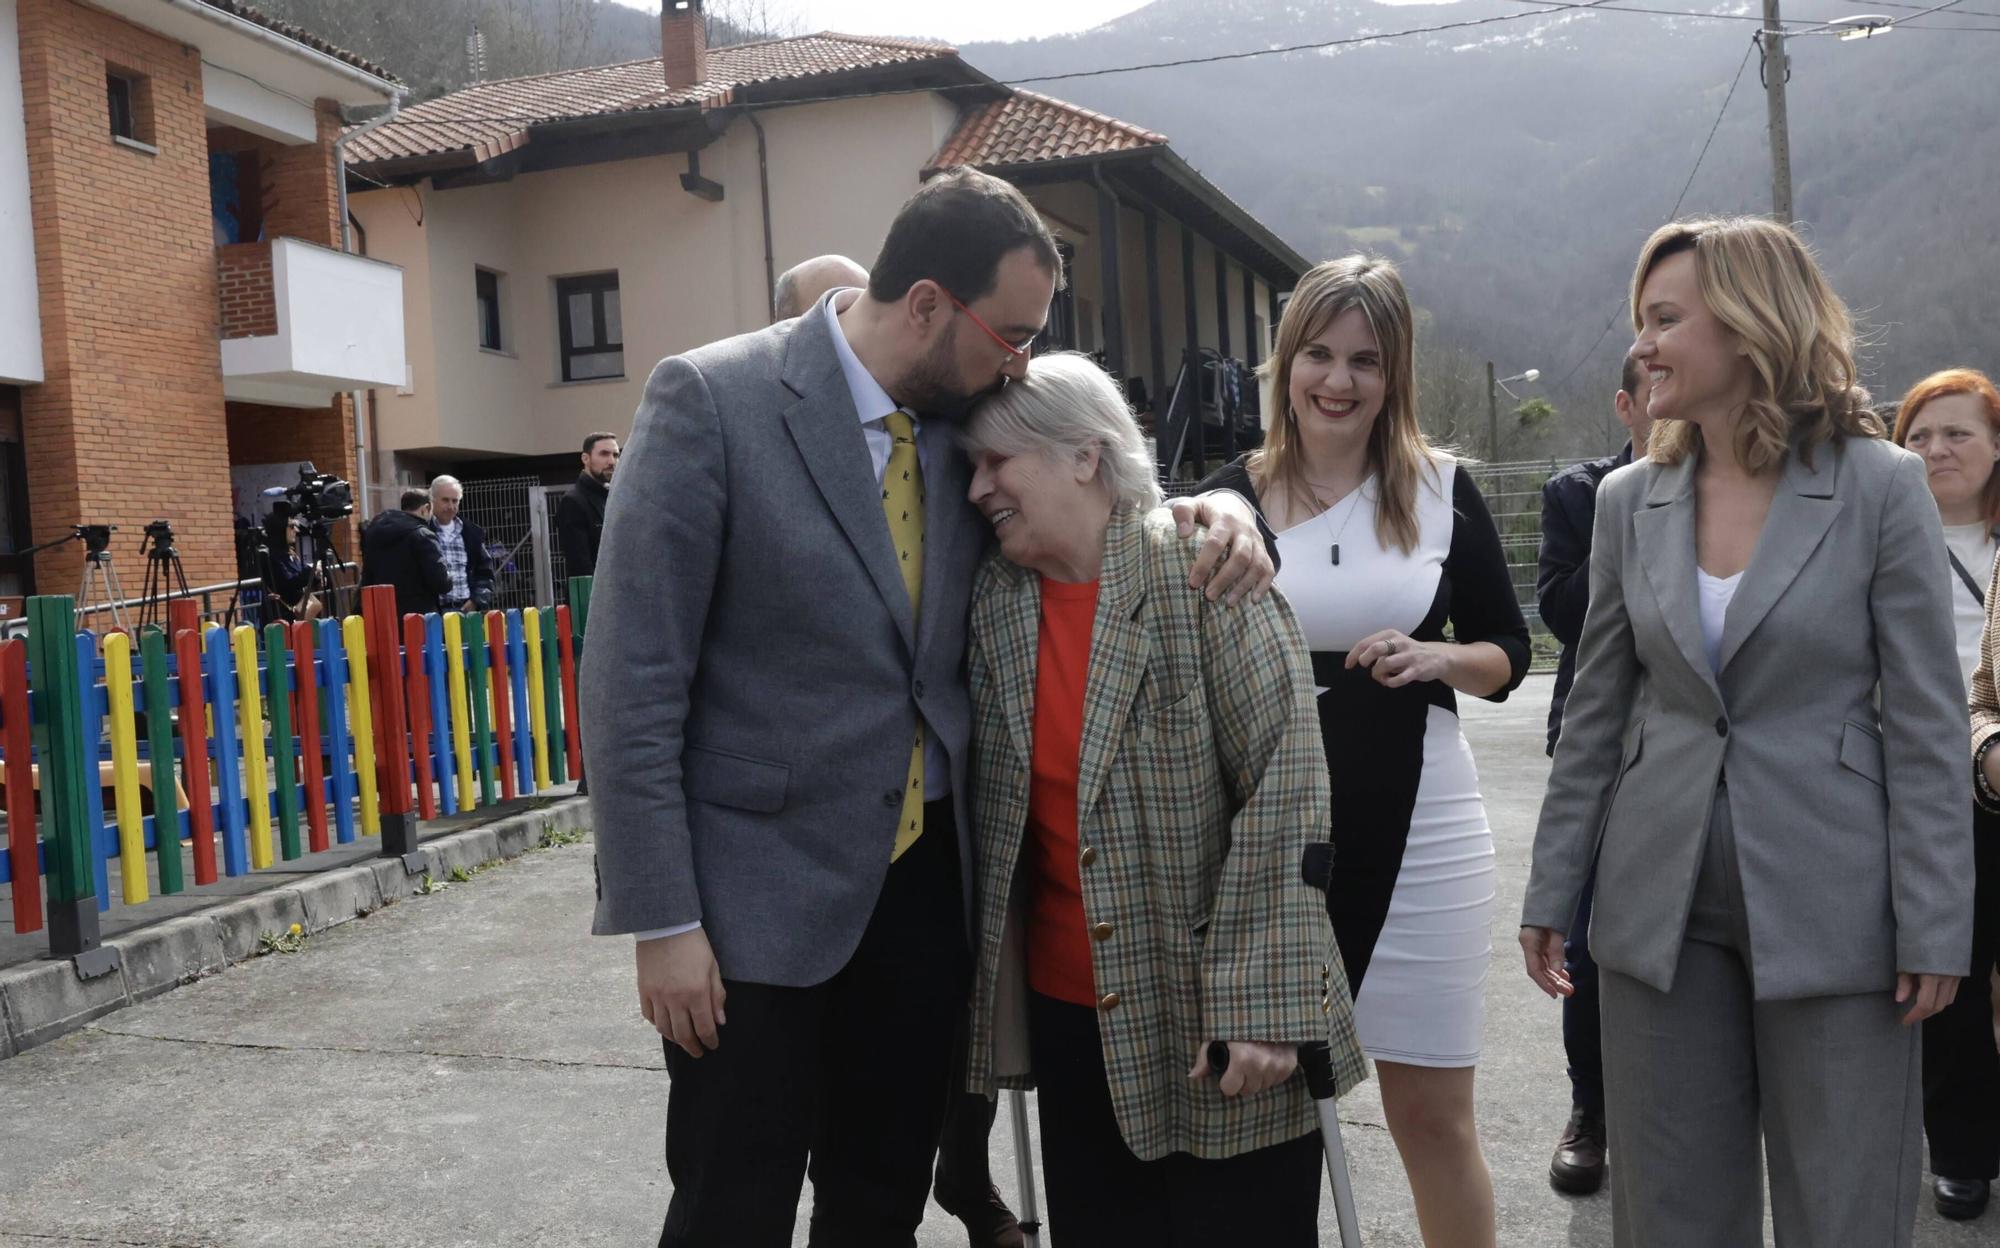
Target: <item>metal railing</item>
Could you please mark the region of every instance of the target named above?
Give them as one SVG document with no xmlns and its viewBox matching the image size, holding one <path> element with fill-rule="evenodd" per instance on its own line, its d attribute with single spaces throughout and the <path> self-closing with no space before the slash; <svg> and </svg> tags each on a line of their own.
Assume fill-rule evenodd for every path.
<svg viewBox="0 0 2000 1248">
<path fill-rule="evenodd" d="M 264 583 L 263 578 L 249 578 L 157 594 L 89 604 L 74 610 L 78 631 L 101 632 L 118 628 L 114 621 L 122 617 L 135 626 L 150 612 L 158 618 L 150 622 L 165 623 L 167 604 L 185 600 L 197 600 L 201 622 L 232 626 L 263 601 Z M 335 567 L 341 578 L 337 585 L 316 591 L 316 595 L 339 596 L 350 605 L 360 577 L 360 565 L 349 560 Z M 25 616 L 0 621 L 0 641 L 28 634 L 28 620 Z"/>
</svg>

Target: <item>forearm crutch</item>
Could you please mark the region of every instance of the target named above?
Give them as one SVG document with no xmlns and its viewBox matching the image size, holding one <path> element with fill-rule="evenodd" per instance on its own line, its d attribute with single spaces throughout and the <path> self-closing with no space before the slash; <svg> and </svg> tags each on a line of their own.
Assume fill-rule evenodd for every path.
<svg viewBox="0 0 2000 1248">
<path fill-rule="evenodd" d="M 1333 1192 L 1341 1248 L 1361 1248 L 1362 1243 L 1356 1217 L 1351 1178 L 1346 1162 L 1338 1115 L 1337 1086 L 1329 1042 L 1319 1041 L 1299 1046 L 1298 1060 L 1318 1112 L 1327 1173 Z M 1229 1066 L 1228 1044 L 1213 1040 L 1206 1050 L 1211 1073 L 1219 1079 Z"/>
<path fill-rule="evenodd" d="M 1013 1128 L 1017 1166 L 1019 1210 L 1018 1223 L 1028 1244 L 1033 1248 L 1039 1248 L 1040 1222 L 1033 1161 L 1033 1142 L 1030 1132 L 1025 1092 L 1015 1089 L 1005 1092 Z"/>
</svg>

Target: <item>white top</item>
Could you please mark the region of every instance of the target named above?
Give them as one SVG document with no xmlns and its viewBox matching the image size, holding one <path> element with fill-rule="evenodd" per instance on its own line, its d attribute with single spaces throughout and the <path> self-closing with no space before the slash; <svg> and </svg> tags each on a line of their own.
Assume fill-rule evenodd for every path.
<svg viewBox="0 0 2000 1248">
<path fill-rule="evenodd" d="M 1421 475 L 1417 501 L 1418 543 L 1408 554 L 1392 543 L 1385 545 L 1376 534 L 1377 479 L 1371 475 L 1360 487 L 1316 516 L 1286 529 L 1276 538 L 1281 564 L 1276 583 L 1291 605 L 1310 650 L 1342 652 L 1373 633 L 1392 627 L 1409 635 L 1421 627 L 1434 605 L 1455 526 L 1451 502 L 1456 465 L 1446 460 Z M 1339 545 L 1339 564 L 1333 564 L 1332 549 Z"/>
<path fill-rule="evenodd" d="M 1697 567 L 1700 618 L 1705 652 L 1713 673 L 1719 673 L 1721 659 L 1720 655 L 1727 609 L 1740 583 L 1742 572 L 1726 578 L 1716 578 Z"/>
<path fill-rule="evenodd" d="M 1996 550 L 1992 527 L 1983 521 L 1972 524 L 1943 526 L 1948 548 L 1984 593 L 1990 582 Z M 1985 609 L 1954 570 L 1951 583 L 1958 656 L 1967 685 L 1979 659 L 1979 648 L 1986 617 Z"/>
</svg>

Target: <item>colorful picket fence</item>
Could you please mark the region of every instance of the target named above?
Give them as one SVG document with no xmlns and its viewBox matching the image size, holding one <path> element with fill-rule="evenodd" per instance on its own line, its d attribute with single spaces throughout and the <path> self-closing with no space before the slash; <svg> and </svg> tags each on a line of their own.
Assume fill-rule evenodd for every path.
<svg viewBox="0 0 2000 1248">
<path fill-rule="evenodd" d="M 581 774 L 575 672 L 585 604 L 572 622 L 572 607 L 397 617 L 391 589 L 370 587 L 358 617 L 265 626 L 202 627 L 189 602 L 172 603 L 168 628 L 97 635 L 77 631 L 73 599 L 53 596 L 28 600 L 28 636 L 0 643 L 0 783 L 5 786 L 6 846 L 0 853 L 0 884 L 10 884 L 15 931 L 41 931 L 47 915 L 52 954 L 72 957 L 95 945 L 98 912 L 168 895 L 381 834 L 385 820 L 432 819 L 537 793 Z"/>
</svg>

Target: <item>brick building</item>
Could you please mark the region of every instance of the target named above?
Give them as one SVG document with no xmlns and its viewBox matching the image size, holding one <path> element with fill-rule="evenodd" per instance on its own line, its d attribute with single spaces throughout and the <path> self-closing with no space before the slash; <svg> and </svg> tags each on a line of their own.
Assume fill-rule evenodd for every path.
<svg viewBox="0 0 2000 1248">
<path fill-rule="evenodd" d="M 306 33 L 224 0 L 0 0 L 0 595 L 76 590 L 83 549 L 70 542 L 28 560 L 17 552 L 84 524 L 118 524 L 112 547 L 129 595 L 141 587 L 140 533 L 152 519 L 172 521 L 189 580 L 198 585 L 235 579 L 233 516 L 301 459 L 352 481 L 361 467 L 352 391 L 404 380 L 401 273 L 395 266 L 345 253 L 336 146 L 351 110 L 395 104 L 400 88 L 387 73 Z"/>
</svg>

